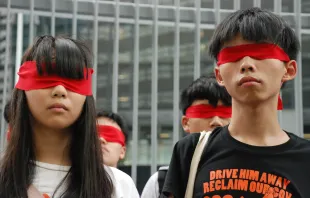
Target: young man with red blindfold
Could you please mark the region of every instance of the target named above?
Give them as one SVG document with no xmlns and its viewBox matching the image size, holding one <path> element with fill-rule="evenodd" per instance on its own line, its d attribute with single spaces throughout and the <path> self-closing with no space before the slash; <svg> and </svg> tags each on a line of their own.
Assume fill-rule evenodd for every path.
<svg viewBox="0 0 310 198">
<path fill-rule="evenodd" d="M 125 159 L 126 150 L 127 134 L 128 134 L 127 130 L 127 126 L 123 118 L 119 115 L 113 112 L 99 111 L 97 114 L 98 134 L 101 142 L 101 146 L 103 153 L 103 158 L 104 164 L 113 167 L 117 167 L 119 160 Z"/>
<path fill-rule="evenodd" d="M 282 84 L 295 78 L 297 71 L 296 59 L 299 49 L 299 42 L 295 33 L 282 18 L 270 12 L 256 8 L 236 11 L 223 20 L 216 29 L 209 45 L 210 54 L 216 60 L 218 65 L 215 70 L 217 79 L 220 85 L 225 86 L 232 97 L 232 117 L 229 126 L 217 128 L 212 132 L 200 159 L 195 179 L 192 197 L 215 198 L 249 198 L 281 197 L 308 198 L 310 194 L 310 173 L 308 169 L 310 165 L 310 145 L 308 141 L 282 130 L 278 121 L 277 110 L 282 108 L 279 94 Z M 179 141 L 175 146 L 169 169 L 163 190 L 164 194 L 170 197 L 183 198 L 187 185 L 192 157 L 199 138 L 200 134 L 193 134 Z"/>
<path fill-rule="evenodd" d="M 226 125 L 230 122 L 231 114 L 231 98 L 224 87 L 219 86 L 214 76 L 206 77 L 203 76 L 194 81 L 191 85 L 182 91 L 181 96 L 181 101 L 180 105 L 181 109 L 183 115 L 181 120 L 183 129 L 186 133 L 197 133 L 204 130 L 208 131 L 212 130 L 217 127 Z M 145 186 L 141 196 L 141 198 L 158 198 L 162 189 L 167 171 L 169 167 L 161 167 L 158 172 L 152 175 Z"/>
</svg>

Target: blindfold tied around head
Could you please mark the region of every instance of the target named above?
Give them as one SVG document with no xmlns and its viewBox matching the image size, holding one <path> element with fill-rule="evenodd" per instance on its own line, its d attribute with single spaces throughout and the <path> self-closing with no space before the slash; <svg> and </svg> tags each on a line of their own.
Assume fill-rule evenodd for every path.
<svg viewBox="0 0 310 198">
<path fill-rule="evenodd" d="M 99 138 L 104 138 L 107 142 L 111 142 L 118 143 L 123 146 L 125 146 L 125 137 L 122 131 L 112 126 L 104 125 L 98 125 L 98 132 Z"/>
<path fill-rule="evenodd" d="M 239 61 L 240 60 L 245 57 L 248 56 L 254 59 L 260 60 L 267 59 L 275 59 L 286 62 L 289 62 L 290 60 L 289 56 L 286 54 L 284 50 L 277 45 L 268 43 L 259 43 L 255 44 L 248 44 L 240 45 L 229 47 L 227 47 L 221 50 L 218 55 L 217 60 L 218 60 L 217 65 L 220 66 L 226 63 Z M 282 111 L 283 107 L 283 103 L 281 98 L 279 94 L 278 100 L 278 104 L 277 109 Z"/>
<path fill-rule="evenodd" d="M 278 46 L 274 44 L 262 43 L 258 43 L 260 44 L 247 44 L 234 46 L 225 48 L 220 51 L 217 58 L 218 61 L 217 64 L 219 66 L 226 63 L 231 62 L 235 62 L 247 56 L 260 60 L 267 59 L 275 59 L 286 62 L 290 61 L 290 60 L 289 56 L 285 53 L 283 49 Z"/>
<path fill-rule="evenodd" d="M 79 94 L 89 96 L 87 95 L 92 95 L 92 79 L 93 69 L 84 67 L 84 79 L 73 79 L 61 77 L 57 75 L 45 75 L 47 74 L 39 75 L 37 69 L 35 61 L 25 61 L 19 69 L 18 73 L 19 79 L 15 87 L 22 90 L 26 91 L 39 89 L 43 89 L 53 87 L 60 85 L 64 86 L 67 89 L 71 91 Z"/>
<path fill-rule="evenodd" d="M 187 108 L 185 116 L 189 118 L 211 118 L 217 116 L 223 118 L 231 118 L 232 112 L 232 108 L 229 106 L 219 106 L 215 107 L 211 105 L 203 104 L 199 104 L 201 105 L 194 105 Z"/>
</svg>

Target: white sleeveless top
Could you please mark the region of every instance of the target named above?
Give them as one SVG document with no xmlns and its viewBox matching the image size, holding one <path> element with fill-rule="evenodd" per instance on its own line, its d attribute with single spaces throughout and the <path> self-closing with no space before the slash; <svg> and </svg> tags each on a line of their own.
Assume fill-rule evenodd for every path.
<svg viewBox="0 0 310 198">
<path fill-rule="evenodd" d="M 58 165 L 39 162 L 36 162 L 35 176 L 33 181 L 33 185 L 43 194 L 44 193 L 52 197 L 58 185 L 60 184 L 67 174 L 71 166 L 64 166 Z M 130 176 L 123 172 L 115 168 L 111 167 L 105 166 L 106 171 L 110 176 L 112 180 L 114 188 L 114 192 L 113 193 L 112 198 L 139 198 L 139 195 L 134 183 Z M 65 187 L 65 182 L 57 191 L 54 198 L 59 198 L 64 191 Z"/>
</svg>

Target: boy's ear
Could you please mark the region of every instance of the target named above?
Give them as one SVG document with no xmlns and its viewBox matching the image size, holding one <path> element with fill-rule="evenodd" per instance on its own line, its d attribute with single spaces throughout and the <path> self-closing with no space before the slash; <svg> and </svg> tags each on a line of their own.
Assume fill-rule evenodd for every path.
<svg viewBox="0 0 310 198">
<path fill-rule="evenodd" d="M 189 122 L 188 124 L 189 121 L 189 118 L 185 117 L 187 116 L 182 116 L 181 123 L 184 131 L 188 133 L 190 132 Z"/>
<path fill-rule="evenodd" d="M 224 86 L 224 82 L 220 73 L 220 71 L 219 67 L 215 67 L 214 71 L 215 73 L 216 79 L 218 83 L 220 86 Z"/>
<path fill-rule="evenodd" d="M 297 68 L 298 70 L 297 63 L 295 60 L 292 60 L 288 62 L 285 65 L 285 73 L 283 77 L 282 78 L 282 82 L 286 82 L 287 81 L 292 80 L 296 77 L 297 73 Z"/>
</svg>

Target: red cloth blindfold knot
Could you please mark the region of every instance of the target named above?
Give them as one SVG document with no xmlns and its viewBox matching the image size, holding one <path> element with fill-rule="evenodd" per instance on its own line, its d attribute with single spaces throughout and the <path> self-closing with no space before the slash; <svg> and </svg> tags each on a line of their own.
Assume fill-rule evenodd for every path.
<svg viewBox="0 0 310 198">
<path fill-rule="evenodd" d="M 278 103 L 277 110 L 283 110 L 283 103 L 281 98 L 279 94 L 278 99 Z"/>
<path fill-rule="evenodd" d="M 125 137 L 122 131 L 114 127 L 106 125 L 98 125 L 98 134 L 100 138 L 104 138 L 107 142 L 113 142 L 121 144 L 123 146 L 125 146 Z"/>
<path fill-rule="evenodd" d="M 217 65 L 219 66 L 226 63 L 231 62 L 235 62 L 247 56 L 260 60 L 267 59 L 278 59 L 278 60 L 287 62 L 291 60 L 290 59 L 289 56 L 285 53 L 283 49 L 278 46 L 274 44 L 261 43 L 259 44 L 247 44 L 234 46 L 225 48 L 220 51 L 217 58 L 218 60 Z"/>
<path fill-rule="evenodd" d="M 231 118 L 232 110 L 230 106 L 220 106 L 214 107 L 211 105 L 202 104 L 198 105 L 190 106 L 186 111 L 186 117 L 191 118 L 211 118 L 215 116 L 217 116 L 223 118 Z"/>
<path fill-rule="evenodd" d="M 57 75 L 39 75 L 36 65 L 36 61 L 25 61 L 19 69 L 18 73 L 19 79 L 15 87 L 24 91 L 54 87 L 60 85 L 64 86 L 65 88 L 73 92 L 83 95 L 92 95 L 92 79 L 93 69 L 89 68 L 84 68 L 84 79 L 72 79 L 61 77 Z"/>
</svg>

